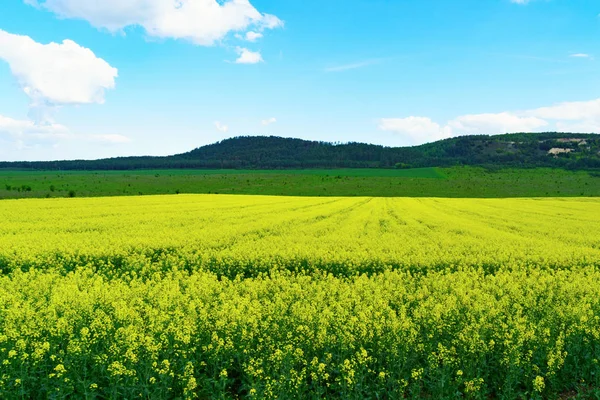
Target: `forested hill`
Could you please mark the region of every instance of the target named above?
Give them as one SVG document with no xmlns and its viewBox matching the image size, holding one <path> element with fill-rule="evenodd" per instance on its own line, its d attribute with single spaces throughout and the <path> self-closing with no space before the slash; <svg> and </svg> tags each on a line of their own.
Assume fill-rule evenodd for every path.
<svg viewBox="0 0 600 400">
<path fill-rule="evenodd" d="M 509 167 L 557 167 L 575 169 L 600 169 L 600 135 L 567 133 L 519 133 L 490 136 L 466 136 L 448 139 L 419 146 L 396 148 L 357 143 L 337 144 L 276 137 L 252 136 L 234 138 L 198 148 L 187 153 L 165 157 L 134 157 L 116 158 L 88 161 L 24 162 L 0 162 L 0 168 L 52 170 L 115 170 L 183 168 L 228 169 L 291 169 L 314 168 L 404 168 L 465 165 L 478 165 L 490 168 Z"/>
</svg>

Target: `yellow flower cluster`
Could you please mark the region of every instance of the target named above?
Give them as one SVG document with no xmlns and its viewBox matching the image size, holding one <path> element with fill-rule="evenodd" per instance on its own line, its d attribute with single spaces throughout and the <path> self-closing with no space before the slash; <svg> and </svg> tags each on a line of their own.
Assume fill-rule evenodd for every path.
<svg viewBox="0 0 600 400">
<path fill-rule="evenodd" d="M 467 268 L 482 268 L 489 274 L 500 268 L 529 266 L 553 269 L 600 265 L 600 199 L 450 199 L 386 198 L 316 198 L 201 195 L 113 198 L 24 200 L 7 200 L 0 203 L 0 269 L 7 273 L 15 269 L 48 268 L 70 271 L 80 267 L 92 268 L 105 274 L 138 275 L 171 270 L 175 267 L 190 270 L 208 270 L 228 278 L 257 276 L 275 270 L 310 273 L 320 271 L 347 276 L 391 270 L 424 271 Z"/>
<path fill-rule="evenodd" d="M 8 201 L 0 203 L 0 360 L 0 398 L 507 398 L 554 398 L 580 390 L 588 396 L 600 385 L 600 205 L 599 199 L 537 199 L 485 200 L 174 196 L 166 197 Z"/>
</svg>

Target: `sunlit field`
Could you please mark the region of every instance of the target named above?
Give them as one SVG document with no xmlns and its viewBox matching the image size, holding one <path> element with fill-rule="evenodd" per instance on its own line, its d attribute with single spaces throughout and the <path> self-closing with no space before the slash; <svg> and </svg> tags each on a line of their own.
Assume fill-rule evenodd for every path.
<svg viewBox="0 0 600 400">
<path fill-rule="evenodd" d="M 182 195 L 88 199 L 12 200 L 0 202 L 0 361 L 0 398 L 8 398 L 424 398 L 537 398 L 592 393 L 600 384 L 600 271 L 600 199 L 493 199 L 483 200 L 394 198 L 319 198 Z"/>
<path fill-rule="evenodd" d="M 241 274 L 247 277 L 275 270 L 310 273 L 320 271 L 342 276 L 391 270 L 426 271 L 465 268 L 482 269 L 489 274 L 500 268 L 528 266 L 564 269 L 597 265 L 600 259 L 600 199 L 490 199 L 334 198 L 180 195 L 119 198 L 35 200 L 0 202 L 0 266 L 5 272 L 26 267 L 67 270 L 93 266 L 111 274 L 128 273 L 133 269 L 171 269 L 176 265 L 189 271 L 206 270 L 232 279 Z"/>
<path fill-rule="evenodd" d="M 557 197 L 600 197 L 600 174 L 596 171 L 577 171 L 543 168 L 502 168 L 493 170 L 476 167 L 454 167 L 448 168 L 392 169 L 316 169 L 294 170 L 159 170 L 103 171 L 41 171 L 0 169 L 0 199 L 127 196 L 171 194 L 226 194 L 331 197 L 335 196 L 478 198 Z"/>
</svg>

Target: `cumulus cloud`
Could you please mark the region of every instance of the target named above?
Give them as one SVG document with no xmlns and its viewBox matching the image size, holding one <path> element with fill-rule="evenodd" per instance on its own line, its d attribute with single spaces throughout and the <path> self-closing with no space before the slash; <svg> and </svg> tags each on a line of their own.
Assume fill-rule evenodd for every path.
<svg viewBox="0 0 600 400">
<path fill-rule="evenodd" d="M 600 133 L 600 99 L 590 101 L 566 102 L 547 107 L 543 107 L 525 112 L 528 115 L 554 122 L 558 131 L 583 132 L 589 132 Z"/>
<path fill-rule="evenodd" d="M 250 31 L 246 33 L 245 38 L 246 40 L 250 42 L 254 42 L 259 39 L 263 37 L 263 34 L 257 32 L 251 31 Z"/>
<path fill-rule="evenodd" d="M 212 45 L 226 36 L 229 32 L 243 32 L 250 28 L 259 31 L 283 27 L 283 22 L 276 16 L 259 12 L 248 0 L 91 0 L 23 0 L 28 4 L 51 11 L 60 17 L 86 20 L 93 26 L 114 32 L 121 31 L 128 26 L 141 26 L 150 37 L 184 39 L 198 45 Z"/>
<path fill-rule="evenodd" d="M 223 124 L 219 121 L 215 121 L 214 124 L 217 130 L 218 130 L 223 133 L 224 133 L 228 132 L 229 128 L 228 126 Z"/>
<path fill-rule="evenodd" d="M 239 56 L 234 63 L 241 64 L 256 64 L 264 61 L 263 60 L 262 55 L 258 52 L 253 52 L 248 49 L 239 47 L 235 50 L 238 52 Z"/>
<path fill-rule="evenodd" d="M 378 121 L 379 129 L 396 133 L 405 137 L 413 144 L 418 144 L 461 135 L 484 134 L 496 134 L 520 132 L 533 132 L 548 131 L 593 133 L 600 133 L 600 99 L 577 102 L 566 102 L 550 106 L 523 111 L 509 112 L 476 114 L 459 116 L 442 125 L 426 117 L 411 116 L 404 118 L 383 118 Z"/>
<path fill-rule="evenodd" d="M 261 122 L 263 126 L 267 126 L 277 122 L 277 119 L 273 117 L 265 120 L 262 120 Z"/>
<path fill-rule="evenodd" d="M 79 45 L 71 40 L 65 40 L 61 43 L 40 44 L 27 36 L 16 35 L 0 30 L 0 59 L 6 61 L 22 89 L 31 99 L 33 108 L 48 105 L 68 105 L 98 103 L 104 103 L 105 91 L 114 88 L 118 71 L 101 58 L 96 57 L 92 51 Z"/>
<path fill-rule="evenodd" d="M 541 128 L 548 126 L 548 122 L 538 118 L 521 116 L 506 112 L 505 113 L 469 115 L 461 116 L 449 122 L 448 125 L 452 130 L 464 134 L 498 133 L 521 132 L 526 132 L 535 131 Z"/>
<path fill-rule="evenodd" d="M 97 143 L 108 144 L 121 144 L 130 142 L 131 140 L 125 136 L 114 134 L 99 135 L 89 134 L 76 134 L 70 131 L 66 126 L 56 123 L 40 124 L 30 120 L 18 120 L 0 115 L 0 137 L 10 142 L 14 143 L 16 148 L 21 149 L 36 146 L 50 146 L 62 142 L 79 140 Z"/>
<path fill-rule="evenodd" d="M 443 127 L 429 118 L 423 117 L 410 116 L 405 118 L 384 118 L 379 120 L 379 130 L 395 132 L 407 138 L 411 144 L 416 144 L 438 140 L 450 137 L 452 134 L 450 127 Z"/>
<path fill-rule="evenodd" d="M 70 40 L 65 40 L 61 43 L 40 44 L 27 36 L 17 35 L 0 30 L 0 60 L 7 62 L 12 73 L 23 90 L 31 98 L 30 115 L 34 119 L 18 120 L 0 115 L 0 139 L 8 146 L 17 150 L 31 148 L 43 149 L 49 146 L 55 146 L 63 142 L 83 141 L 106 144 L 121 144 L 131 141 L 126 136 L 113 134 L 98 135 L 88 134 L 75 134 L 65 126 L 54 122 L 51 117 L 52 109 L 57 106 L 87 104 L 104 102 L 105 91 L 114 88 L 118 71 L 91 51 Z"/>
<path fill-rule="evenodd" d="M 595 99 L 597 100 L 574 102 L 564 102 L 552 106 L 539 108 L 527 111 L 524 114 L 536 117 L 553 120 L 567 120 L 571 121 L 586 120 L 600 120 L 600 99 Z"/>
<path fill-rule="evenodd" d="M 585 121 L 557 121 L 555 125 L 556 127 L 556 131 L 563 132 L 591 133 L 600 133 L 600 120 L 587 120 Z"/>
</svg>

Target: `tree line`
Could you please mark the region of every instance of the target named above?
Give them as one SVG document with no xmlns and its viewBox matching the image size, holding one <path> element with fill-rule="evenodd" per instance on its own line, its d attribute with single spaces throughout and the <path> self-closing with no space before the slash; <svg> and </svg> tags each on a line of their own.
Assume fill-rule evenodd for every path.
<svg viewBox="0 0 600 400">
<path fill-rule="evenodd" d="M 457 137 L 413 147 L 389 147 L 354 142 L 343 144 L 277 137 L 245 136 L 228 139 L 181 154 L 164 157 L 125 157 L 95 160 L 84 160 L 41 162 L 0 162 L 0 168 L 48 170 L 124 170 L 147 169 L 298 169 L 321 168 L 398 168 L 443 167 L 462 165 L 484 166 L 488 168 L 517 167 L 554 167 L 572 169 L 600 169 L 600 134 L 548 133 L 521 133 L 489 136 L 483 135 Z M 563 153 L 554 155 L 549 153 L 554 148 L 566 149 Z"/>
</svg>

